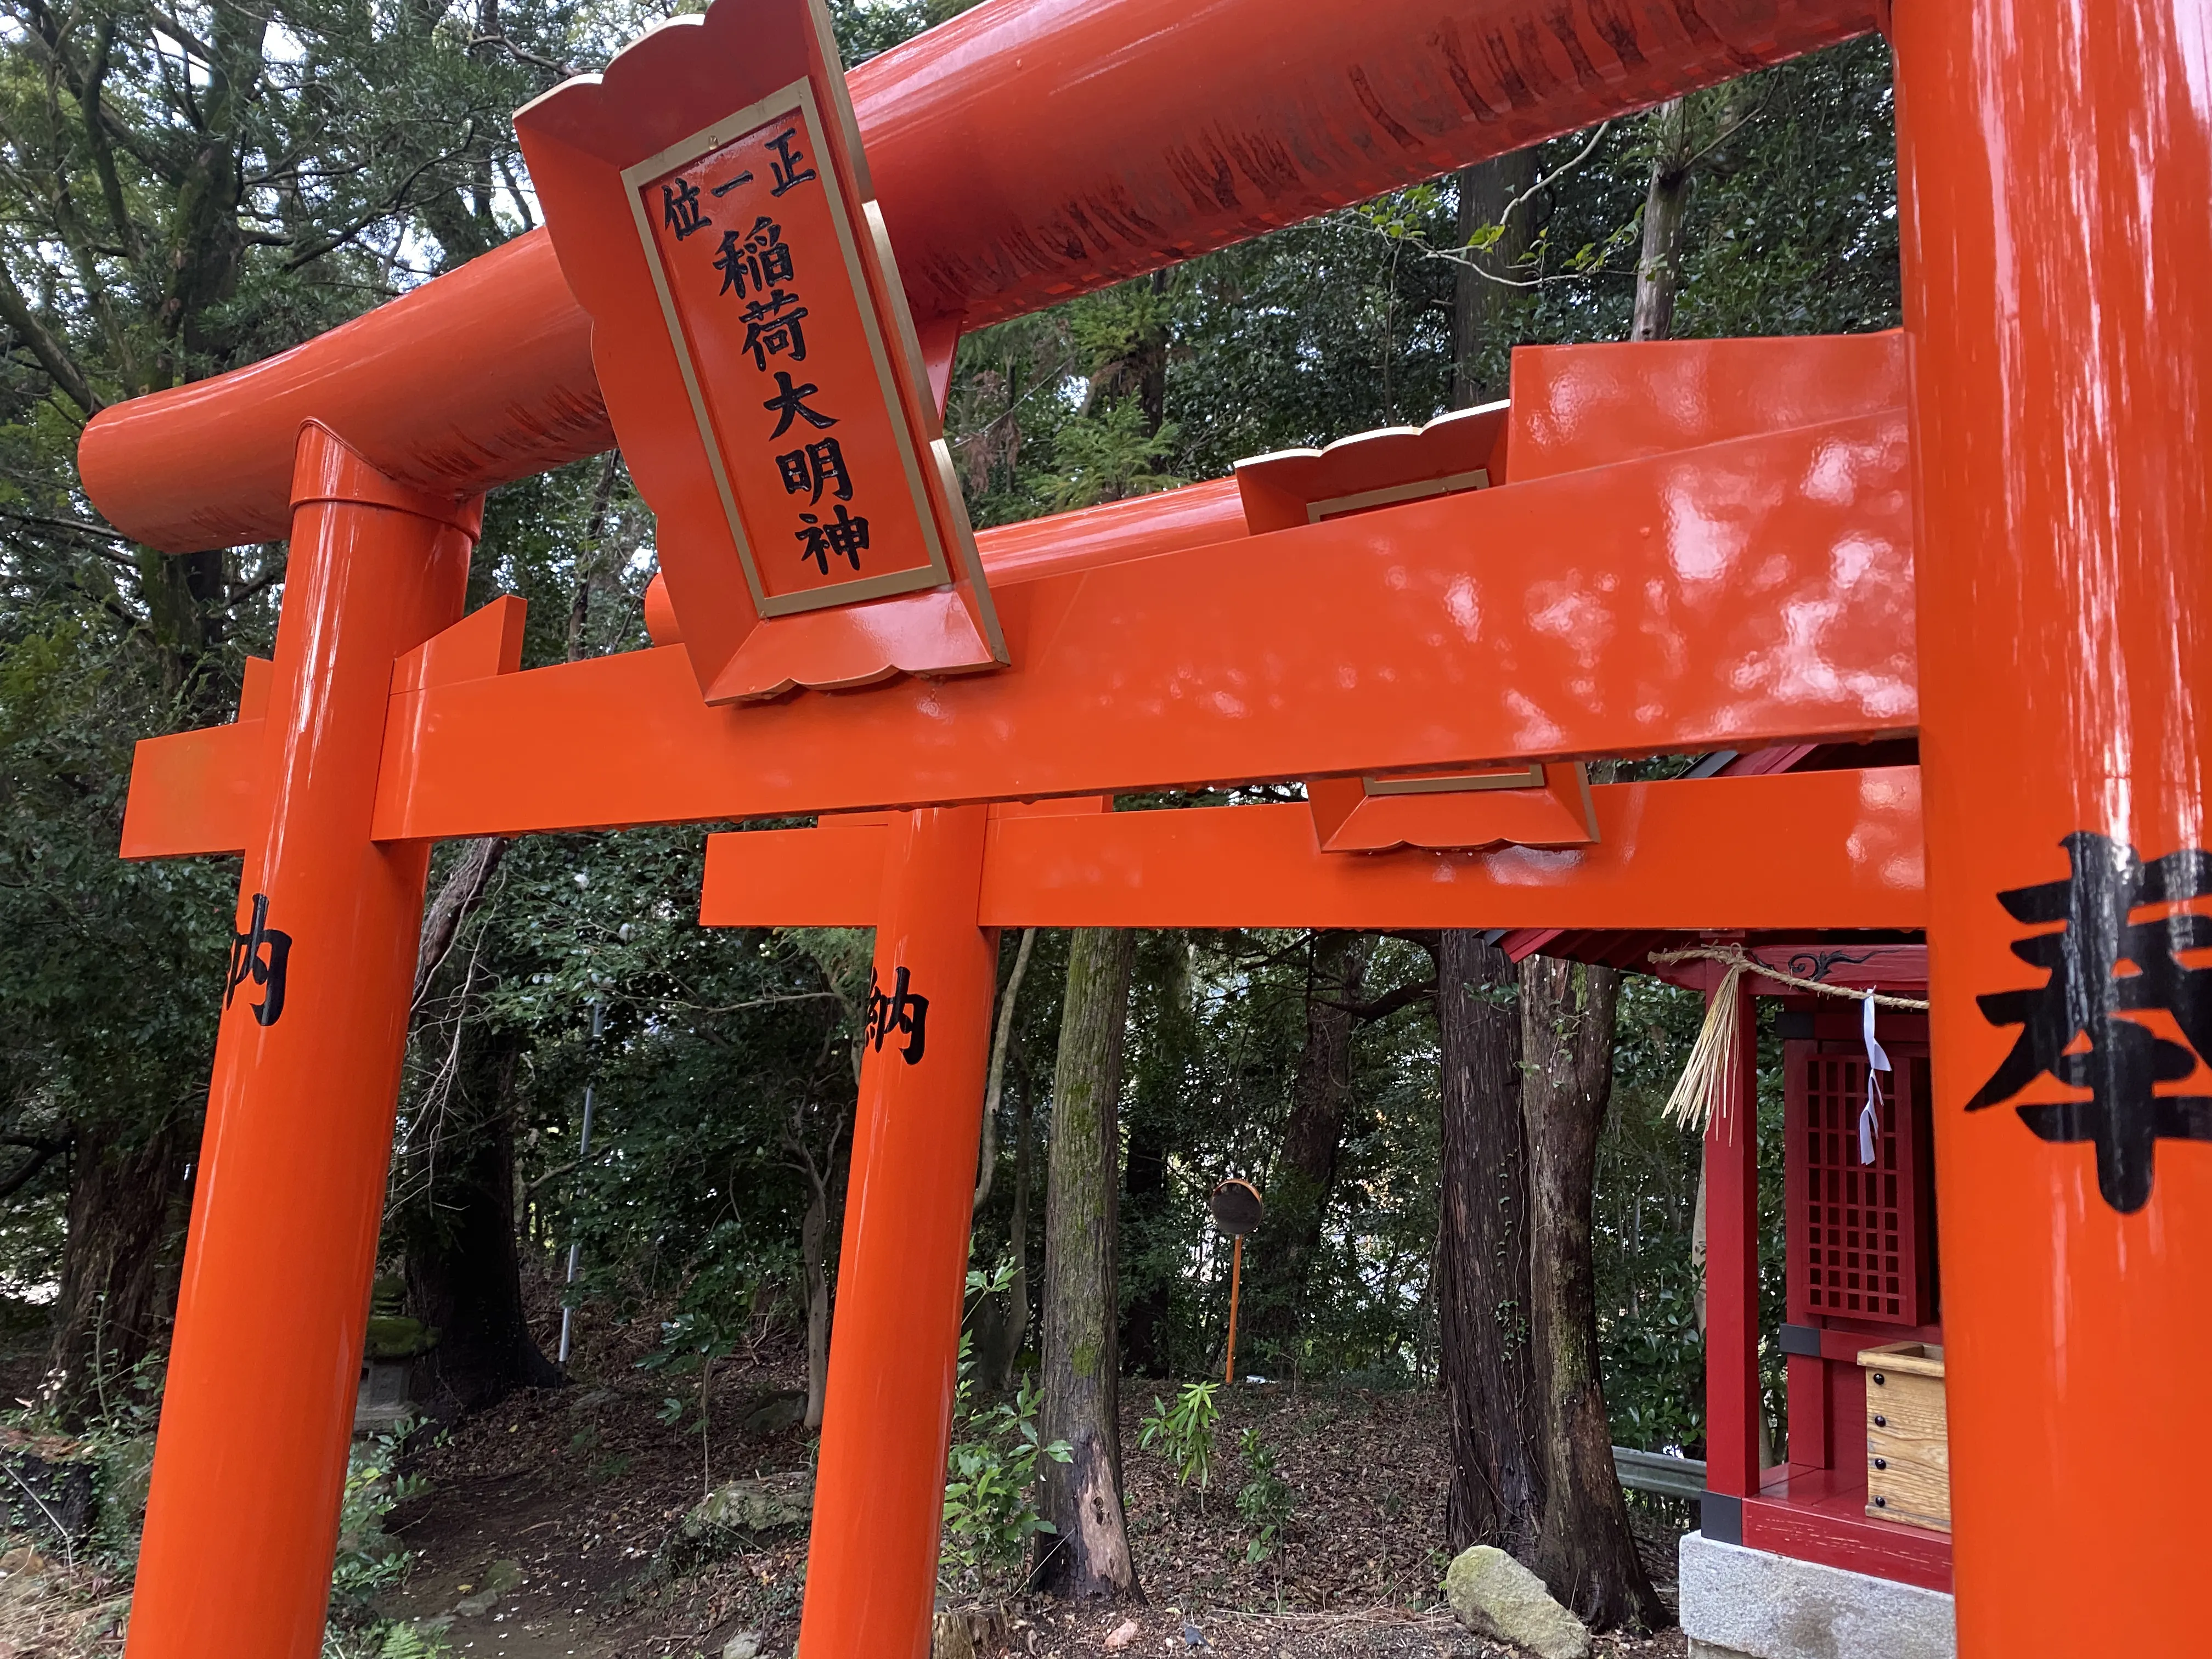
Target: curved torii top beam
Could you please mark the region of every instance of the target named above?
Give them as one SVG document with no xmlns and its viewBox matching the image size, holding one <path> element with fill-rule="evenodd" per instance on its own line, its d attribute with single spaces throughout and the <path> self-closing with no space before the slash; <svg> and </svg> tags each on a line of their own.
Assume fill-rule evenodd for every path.
<svg viewBox="0 0 2212 1659">
<path fill-rule="evenodd" d="M 1635 5 L 1619 0 L 1540 6 L 1528 0 L 1387 0 L 1300 11 L 1292 27 L 1269 0 L 993 0 L 853 71 L 848 82 L 881 205 L 923 339 L 948 352 L 956 335 L 1871 30 L 1875 0 L 1711 0 Z M 145 544 L 178 552 L 285 536 L 294 444 L 303 419 L 320 419 L 393 479 L 430 492 L 465 495 L 604 450 L 614 441 L 590 357 L 590 330 L 540 229 L 301 347 L 262 363 L 105 410 L 89 425 L 79 453 L 87 489 L 112 525 Z"/>
</svg>

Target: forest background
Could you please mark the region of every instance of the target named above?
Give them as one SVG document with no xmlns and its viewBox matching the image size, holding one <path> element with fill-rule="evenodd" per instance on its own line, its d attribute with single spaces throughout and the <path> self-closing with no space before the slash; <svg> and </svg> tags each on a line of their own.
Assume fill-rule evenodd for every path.
<svg viewBox="0 0 2212 1659">
<path fill-rule="evenodd" d="M 115 855 L 134 740 L 228 719 L 247 657 L 270 653 L 285 572 L 281 544 L 168 559 L 103 525 L 74 472 L 76 435 L 100 407 L 273 354 L 486 251 L 536 221 L 509 123 L 516 106 L 605 58 L 660 14 L 632 3 L 151 4 L 141 0 L 0 0 L 0 1286 L 7 1320 L 45 1345 L 40 1412 L 68 1421 L 125 1375 L 159 1389 L 239 873 L 234 860 L 126 866 Z M 1224 475 L 1235 461 L 1503 397 L 1514 344 L 1629 337 L 1864 331 L 1899 323 L 1889 61 L 1871 38 L 979 333 L 961 343 L 946 422 L 975 520 L 996 525 Z M 437 854 L 387 1212 L 385 1252 L 416 1316 L 439 1327 L 441 1401 L 463 1412 L 559 1376 L 529 1316 L 580 1244 L 580 1318 L 648 1323 L 662 1364 L 689 1367 L 775 1339 L 819 1353 L 833 1307 L 868 938 L 838 930 L 702 930 L 696 922 L 706 826 L 447 845 Z M 1103 1171 L 1119 1206 L 1111 1316 L 1125 1369 L 1149 1378 L 1204 1376 L 1221 1365 L 1229 1262 L 1206 1199 L 1224 1176 L 1250 1178 L 1276 1201 L 1248 1250 L 1243 1371 L 1422 1388 L 1439 1376 L 1443 1097 L 1437 938 L 1253 932 L 1146 932 L 1121 950 L 1127 1007 Z M 1695 1000 L 1633 977 L 1620 991 L 1592 1231 L 1606 1406 L 1620 1444 L 1697 1449 L 1703 1396 L 1694 1249 L 1698 1146 L 1657 1115 L 1697 1023 Z M 494 492 L 469 599 L 526 598 L 526 666 L 641 647 L 653 524 L 614 454 Z M 977 1193 L 974 1262 L 1001 1272 L 971 1323 L 988 1386 L 1036 1365 L 1063 1012 L 1076 939 L 1046 931 L 1003 942 L 1002 982 L 1026 951 Z M 849 64 L 963 9 L 939 0 L 846 0 L 832 8 Z M 590 1157 L 576 1153 L 586 1082 L 597 1103 Z M 1205 804 L 1196 796 L 1122 800 L 1123 810 Z"/>
</svg>

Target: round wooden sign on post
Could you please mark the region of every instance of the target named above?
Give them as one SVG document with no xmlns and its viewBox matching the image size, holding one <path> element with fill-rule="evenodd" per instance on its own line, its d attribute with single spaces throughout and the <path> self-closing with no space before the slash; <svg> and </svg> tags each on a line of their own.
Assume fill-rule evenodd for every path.
<svg viewBox="0 0 2212 1659">
<path fill-rule="evenodd" d="M 1224 1370 L 1224 1383 L 1234 1385 L 1237 1306 L 1241 1286 L 1241 1261 L 1243 1237 L 1256 1229 L 1265 1212 L 1262 1198 L 1255 1185 L 1241 1179 L 1229 1177 L 1219 1183 L 1212 1194 L 1210 1206 L 1216 1222 L 1233 1237 L 1231 1295 Z"/>
</svg>

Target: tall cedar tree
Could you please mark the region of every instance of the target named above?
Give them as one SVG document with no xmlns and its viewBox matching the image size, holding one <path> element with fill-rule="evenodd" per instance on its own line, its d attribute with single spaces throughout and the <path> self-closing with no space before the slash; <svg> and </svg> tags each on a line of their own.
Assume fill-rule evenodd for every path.
<svg viewBox="0 0 2212 1659">
<path fill-rule="evenodd" d="M 1440 1370 L 1452 1460 L 1445 1514 L 1446 1542 L 1455 1551 L 1480 1543 L 1495 1544 L 1525 1561 L 1531 1557 L 1541 1518 L 1543 1467 L 1537 1444 L 1536 1381 L 1529 1338 L 1528 1194 L 1525 1136 L 1521 1109 L 1521 1036 L 1516 970 L 1503 951 L 1474 930 L 1448 929 L 1441 935 L 1437 1008 L 1441 1061 L 1442 1212 L 1437 1251 Z"/>
<path fill-rule="evenodd" d="M 1304 1003 L 1304 1036 L 1292 1083 L 1291 1106 L 1280 1153 L 1273 1167 L 1266 1212 L 1248 1254 L 1247 1303 L 1253 1358 L 1295 1371 L 1301 1359 L 1297 1336 L 1307 1287 L 1335 1181 L 1352 1102 L 1352 1042 L 1366 969 L 1376 943 L 1373 935 L 1331 931 L 1316 933 L 1310 941 Z"/>
<path fill-rule="evenodd" d="M 1486 1542 L 1528 1559 L 1540 1521 L 1541 1464 L 1536 1444 L 1535 1380 L 1528 1340 L 1528 1193 L 1525 1144 L 1520 1114 L 1520 1031 L 1514 967 L 1479 931 L 1447 929 L 1441 938 L 1437 1005 L 1441 1071 L 1442 1209 L 1437 1249 L 1440 1370 L 1454 1460 L 1445 1513 L 1447 1541 L 1455 1550 Z M 1511 327 L 1528 310 L 1516 273 L 1532 241 L 1529 195 L 1538 179 L 1538 151 L 1532 147 L 1471 167 L 1458 175 L 1458 236 L 1464 251 L 1455 272 L 1453 398 L 1462 408 L 1505 397 Z"/>
<path fill-rule="evenodd" d="M 1592 1233 L 1597 1140 L 1610 1095 L 1616 979 L 1610 972 L 1531 957 L 1515 977 L 1496 949 L 1455 929 L 1443 939 L 1439 988 L 1444 1195 L 1439 1234 L 1441 1358 L 1455 1462 L 1445 1517 L 1452 1547 L 1494 1542 L 1534 1566 L 1560 1600 L 1596 1627 L 1665 1620 L 1636 1552 L 1615 1471 L 1598 1366 Z M 1518 198 L 1483 168 L 1462 181 L 1462 223 Z M 1454 315 L 1467 326 L 1504 308 L 1464 292 Z M 1458 283 L 1497 286 L 1472 260 L 1459 270 Z M 1465 332 L 1455 343 L 1462 366 L 1484 349 Z M 1511 252 L 1510 216 L 1488 257 Z M 1506 158 L 1515 176 L 1534 177 L 1534 161 Z"/>
<path fill-rule="evenodd" d="M 1522 1059 L 1520 1087 L 1528 1193 L 1529 1344 L 1538 1384 L 1535 1399 L 1543 1495 L 1531 1565 L 1557 1598 L 1595 1629 L 1633 1623 L 1656 1628 L 1668 1620 L 1638 1556 L 1612 1455 L 1612 1437 L 1599 1374 L 1592 1220 L 1598 1143 L 1611 1095 L 1618 975 L 1613 969 L 1539 957 L 1522 962 L 1519 987 Z"/>
<path fill-rule="evenodd" d="M 1055 1532 L 1038 1534 L 1035 1579 L 1041 1589 L 1062 1596 L 1127 1598 L 1139 1594 L 1123 1511 L 1119 1419 L 1117 1252 L 1119 1173 L 1117 1106 L 1121 1087 L 1126 1024 L 1137 935 L 1127 930 L 1085 928 L 1073 934 L 1054 1090 L 1048 1180 L 1040 1437 L 1066 1442 L 1072 1451 L 1068 1462 L 1043 1462 L 1041 1508 Z"/>
</svg>

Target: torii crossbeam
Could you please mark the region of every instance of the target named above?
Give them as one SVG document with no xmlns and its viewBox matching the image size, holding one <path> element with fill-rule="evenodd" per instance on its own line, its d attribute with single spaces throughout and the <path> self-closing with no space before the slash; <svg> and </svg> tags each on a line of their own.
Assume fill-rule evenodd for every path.
<svg viewBox="0 0 2212 1659">
<path fill-rule="evenodd" d="M 1990 0 L 1905 6 L 1894 19 L 1910 383 L 1890 340 L 1524 355 L 1496 465 L 1395 473 L 1326 497 L 1253 477 L 975 539 L 929 471 L 934 416 L 958 331 L 1867 30 L 1876 9 L 1849 0 L 1532 7 L 1518 0 L 1190 8 L 1164 0 L 994 0 L 854 75 L 852 122 L 819 19 L 769 0 L 723 0 L 632 50 L 673 65 L 668 97 L 625 127 L 623 70 L 534 105 L 520 123 L 553 227 L 273 362 L 103 413 L 82 448 L 88 489 L 119 529 L 176 551 L 290 533 L 292 555 L 274 665 L 250 675 L 238 724 L 145 745 L 125 842 L 136 856 L 243 849 L 246 864 L 130 1643 L 133 1656 L 305 1659 L 317 1649 L 430 840 L 461 835 L 893 809 L 884 824 L 803 832 L 872 840 L 878 979 L 931 998 L 927 1055 L 872 1045 L 865 1069 L 801 1652 L 809 1659 L 924 1652 L 995 926 L 1017 915 L 1137 923 L 1186 836 L 1294 884 L 1318 913 L 1554 926 L 1773 915 L 1811 926 L 1928 926 L 1932 950 L 1960 1650 L 1968 1658 L 2189 1649 L 2197 1621 L 2179 1595 L 2113 1599 L 2111 1584 L 2190 1583 L 2212 1450 L 2195 1428 L 2212 1341 L 2201 1307 L 2212 1228 L 2203 1091 L 2135 1063 L 2149 1036 L 2193 1061 L 2212 1003 L 2197 991 L 2212 572 L 2200 388 L 2212 380 L 2212 111 L 2203 94 L 2209 0 L 2140 0 L 2090 30 Z M 882 404 L 922 549 L 887 588 L 845 605 L 760 561 L 759 463 L 692 368 L 735 358 L 677 266 L 713 189 L 819 187 L 828 217 L 805 255 L 861 298 Z M 515 672 L 514 607 L 459 615 L 480 490 L 606 447 L 610 410 L 660 522 L 674 645 L 562 668 Z M 1315 811 L 1359 779 L 1911 731 L 1919 771 L 1594 789 L 1582 843 L 1486 853 L 1329 851 Z M 1285 777 L 1316 781 L 1313 808 L 1170 813 L 1104 846 L 1078 815 L 991 813 L 987 803 Z M 824 511 L 797 534 L 830 584 L 866 532 L 823 530 L 830 453 L 775 457 Z M 788 78 L 714 110 L 738 7 Z M 627 197 L 637 234 L 562 234 Z"/>
</svg>

